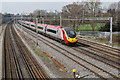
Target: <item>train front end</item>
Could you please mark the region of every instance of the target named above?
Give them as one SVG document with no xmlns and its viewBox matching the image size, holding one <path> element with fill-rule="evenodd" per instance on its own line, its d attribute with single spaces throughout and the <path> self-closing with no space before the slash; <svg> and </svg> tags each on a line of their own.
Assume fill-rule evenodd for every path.
<svg viewBox="0 0 120 80">
<path fill-rule="evenodd" d="M 72 28 L 68 27 L 64 27 L 64 30 L 63 35 L 65 36 L 63 36 L 66 43 L 68 44 L 72 44 L 77 43 L 78 39 L 78 38 L 75 32 Z"/>
</svg>

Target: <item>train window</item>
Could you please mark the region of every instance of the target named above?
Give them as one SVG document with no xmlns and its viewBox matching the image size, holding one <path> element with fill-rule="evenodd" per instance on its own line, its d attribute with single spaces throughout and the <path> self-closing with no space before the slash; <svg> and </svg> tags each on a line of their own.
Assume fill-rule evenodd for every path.
<svg viewBox="0 0 120 80">
<path fill-rule="evenodd" d="M 76 37 L 76 33 L 75 32 L 72 28 L 67 27 L 65 28 L 64 28 L 67 34 L 70 38 L 75 38 Z"/>
<path fill-rule="evenodd" d="M 43 30 L 43 27 L 38 26 L 38 28 Z"/>
<path fill-rule="evenodd" d="M 27 25 L 29 25 L 28 22 Z"/>
<path fill-rule="evenodd" d="M 34 27 L 36 26 L 32 25 L 30 26 Z"/>
<path fill-rule="evenodd" d="M 45 25 L 45 33 L 47 29 L 47 28 Z"/>
<path fill-rule="evenodd" d="M 55 30 L 47 29 L 48 32 L 51 32 L 56 34 L 56 31 Z"/>
</svg>

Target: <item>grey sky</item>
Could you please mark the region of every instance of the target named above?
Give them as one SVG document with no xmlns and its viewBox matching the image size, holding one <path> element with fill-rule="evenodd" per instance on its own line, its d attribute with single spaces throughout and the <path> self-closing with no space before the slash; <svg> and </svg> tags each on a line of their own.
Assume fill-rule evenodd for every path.
<svg viewBox="0 0 120 80">
<path fill-rule="evenodd" d="M 0 0 L 0 1 L 5 2 L 73 2 L 80 1 L 78 2 L 85 1 L 91 1 L 89 0 Z M 99 0 L 102 2 L 116 2 L 120 1 L 120 0 Z M 93 0 L 95 1 L 97 0 Z"/>
<path fill-rule="evenodd" d="M 20 13 L 28 13 L 32 12 L 37 9 L 51 11 L 56 11 L 54 10 L 61 11 L 62 7 L 68 4 L 73 3 L 71 2 L 2 2 L 2 13 L 6 13 L 4 12 L 11 13 L 15 13 L 13 14 Z M 108 7 L 110 3 L 111 2 L 105 2 L 101 5 L 107 7 Z M 1 6 L 1 2 L 0 4 Z M 0 11 L 1 13 L 1 9 Z"/>
<path fill-rule="evenodd" d="M 3 2 L 2 5 L 2 11 L 3 13 L 7 12 L 12 13 L 24 13 L 22 12 L 28 13 L 32 12 L 37 9 L 51 11 L 57 10 L 60 11 L 64 5 L 65 6 L 67 4 L 72 3 L 70 2 Z"/>
</svg>

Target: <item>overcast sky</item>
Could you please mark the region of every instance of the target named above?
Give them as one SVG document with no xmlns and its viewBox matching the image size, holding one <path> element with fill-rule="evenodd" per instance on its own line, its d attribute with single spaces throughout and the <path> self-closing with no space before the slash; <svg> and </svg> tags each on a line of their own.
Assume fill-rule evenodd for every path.
<svg viewBox="0 0 120 80">
<path fill-rule="evenodd" d="M 2 12 L 17 13 L 24 13 L 22 12 L 27 13 L 28 13 L 32 12 L 37 9 L 51 11 L 55 11 L 56 10 L 60 11 L 62 8 L 62 6 L 66 6 L 64 5 L 71 3 L 69 2 L 6 2 L 2 3 Z"/>
<path fill-rule="evenodd" d="M 20 13 L 30 13 L 37 9 L 51 11 L 55 11 L 56 10 L 61 11 L 62 7 L 73 2 L 82 1 L 80 0 L 1 0 L 0 3 L 0 12 L 5 13 L 5 12 L 10 13 L 15 13 L 13 14 Z M 116 2 L 120 1 L 120 0 L 101 0 L 99 1 L 103 2 L 102 6 L 108 7 L 111 3 L 112 2 Z"/>
</svg>

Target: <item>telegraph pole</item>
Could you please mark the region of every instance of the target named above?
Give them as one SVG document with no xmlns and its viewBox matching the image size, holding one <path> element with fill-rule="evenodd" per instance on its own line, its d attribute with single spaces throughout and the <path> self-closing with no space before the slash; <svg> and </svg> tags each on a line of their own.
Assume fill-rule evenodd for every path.
<svg viewBox="0 0 120 80">
<path fill-rule="evenodd" d="M 62 21 L 61 12 L 60 15 L 60 26 L 62 26 Z"/>
<path fill-rule="evenodd" d="M 84 9 L 83 11 L 83 17 L 82 24 L 84 20 Z"/>
<path fill-rule="evenodd" d="M 35 22 L 36 20 L 36 30 L 37 36 L 36 41 L 38 46 L 38 18 L 36 18 Z"/>
<path fill-rule="evenodd" d="M 112 17 L 110 17 L 110 45 L 112 45 Z"/>
<path fill-rule="evenodd" d="M 21 22 L 22 20 L 22 12 L 21 14 Z M 22 24 L 21 26 L 21 32 L 22 30 Z"/>
<path fill-rule="evenodd" d="M 44 25 L 44 18 L 42 18 L 42 22 Z"/>
</svg>

